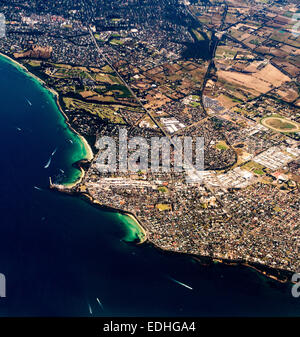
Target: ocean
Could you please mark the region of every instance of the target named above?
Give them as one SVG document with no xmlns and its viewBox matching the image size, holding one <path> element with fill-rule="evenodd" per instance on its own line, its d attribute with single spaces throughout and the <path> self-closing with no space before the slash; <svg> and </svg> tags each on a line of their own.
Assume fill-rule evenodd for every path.
<svg viewBox="0 0 300 337">
<path fill-rule="evenodd" d="M 163 252 L 149 243 L 139 245 L 134 242 L 139 231 L 127 216 L 100 210 L 79 197 L 65 195 L 49 189 L 49 176 L 56 182 L 74 182 L 81 173 L 72 166 L 73 162 L 85 158 L 86 150 L 79 137 L 69 130 L 55 102 L 55 97 L 34 78 L 5 58 L 0 57 L 0 91 L 1 109 L 0 137 L 1 143 L 0 188 L 1 210 L 0 233 L 0 272 L 6 276 L 6 298 L 0 298 L 0 316 L 234 316 L 300 316 L 300 300 L 292 297 L 290 284 L 282 284 L 244 266 L 229 266 L 219 263 L 206 266 L 187 255 Z"/>
</svg>

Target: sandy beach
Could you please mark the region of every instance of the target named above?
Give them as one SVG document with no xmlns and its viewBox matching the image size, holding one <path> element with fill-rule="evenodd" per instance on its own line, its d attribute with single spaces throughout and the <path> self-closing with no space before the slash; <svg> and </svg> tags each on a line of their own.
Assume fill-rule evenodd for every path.
<svg viewBox="0 0 300 337">
<path fill-rule="evenodd" d="M 72 189 L 74 188 L 81 183 L 84 177 L 85 173 L 85 172 L 81 167 L 80 169 L 81 173 L 80 178 L 75 181 L 76 182 L 71 183 L 67 183 L 63 185 L 61 185 L 65 188 Z"/>
<path fill-rule="evenodd" d="M 29 71 L 26 67 L 17 61 L 10 57 L 0 52 L 0 56 L 1 56 L 7 59 L 11 62 L 16 66 L 20 68 L 26 72 L 29 75 L 34 78 L 45 87 L 50 91 L 52 92 L 55 91 L 47 87 L 45 82 L 34 74 Z"/>
<path fill-rule="evenodd" d="M 97 205 L 103 209 L 105 209 L 110 210 L 110 211 L 119 213 L 121 215 L 125 215 L 131 218 L 136 224 L 140 230 L 143 234 L 143 236 L 138 244 L 141 244 L 148 240 L 148 235 L 146 230 L 142 225 L 138 219 L 134 214 L 126 212 L 126 211 L 113 208 L 110 207 L 103 204 L 97 200 L 87 193 L 80 193 L 80 194 L 88 199 L 92 204 Z M 70 186 L 62 185 L 58 185 L 52 184 L 51 188 L 57 189 L 62 192 L 66 192 L 64 191 L 70 192 L 71 190 L 72 189 L 68 188 Z M 79 181 L 75 183 L 74 184 L 75 187 L 79 182 Z"/>
<path fill-rule="evenodd" d="M 0 56 L 1 56 L 7 59 L 15 65 L 23 70 L 30 76 L 37 80 L 43 87 L 52 93 L 55 97 L 56 103 L 59 110 L 63 116 L 65 120 L 65 123 L 68 125 L 69 129 L 79 137 L 85 148 L 86 156 L 86 158 L 81 158 L 90 161 L 94 158 L 94 155 L 92 150 L 90 146 L 84 137 L 81 135 L 70 125 L 68 117 L 64 112 L 62 108 L 59 103 L 59 94 L 53 89 L 48 87 L 45 82 L 34 74 L 29 71 L 26 67 L 17 61 L 10 57 L 0 52 Z M 72 188 L 79 184 L 82 180 L 84 176 L 84 171 L 85 170 L 81 169 L 82 174 L 81 175 L 80 179 L 79 179 L 73 183 L 67 184 L 65 184 L 66 187 L 71 189 Z"/>
<path fill-rule="evenodd" d="M 146 241 L 147 241 L 148 237 L 147 233 L 145 229 L 141 224 L 139 220 L 138 221 L 137 217 L 130 213 L 125 213 L 126 215 L 127 216 L 131 218 L 136 223 L 137 223 L 138 226 L 143 234 L 143 238 L 140 238 L 140 240 L 139 244 L 141 244 Z"/>
<path fill-rule="evenodd" d="M 125 212 L 127 211 L 123 211 L 119 213 L 129 217 L 136 223 L 140 230 L 143 234 L 143 238 L 140 238 L 140 240 L 139 244 L 141 244 L 148 240 L 148 236 L 146 231 L 139 221 L 136 216 L 131 213 Z M 85 196 L 93 203 L 105 208 L 106 206 L 102 204 L 97 200 L 92 198 L 89 194 L 84 193 Z M 115 211 L 118 212 L 120 211 L 116 209 Z"/>
</svg>

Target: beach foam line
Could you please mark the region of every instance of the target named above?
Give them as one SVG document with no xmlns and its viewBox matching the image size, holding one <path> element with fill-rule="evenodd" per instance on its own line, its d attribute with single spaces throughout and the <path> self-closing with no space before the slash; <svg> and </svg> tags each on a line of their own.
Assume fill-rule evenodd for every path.
<svg viewBox="0 0 300 337">
<path fill-rule="evenodd" d="M 146 241 L 148 236 L 146 231 L 144 227 L 142 226 L 140 222 L 136 216 L 130 213 L 125 212 L 125 215 L 132 219 L 135 222 L 142 233 L 143 234 L 143 238 L 139 238 L 140 240 L 139 244 L 141 244 Z"/>
<path fill-rule="evenodd" d="M 65 113 L 60 105 L 59 100 L 59 94 L 53 89 L 47 86 L 47 84 L 41 79 L 34 74 L 29 71 L 25 66 L 12 58 L 0 52 L 0 56 L 4 57 L 5 58 L 11 62 L 18 68 L 20 68 L 25 71 L 25 73 L 38 81 L 43 87 L 54 95 L 57 107 L 64 118 L 67 125 L 71 131 L 79 137 L 81 141 L 84 146 L 86 154 L 85 158 L 81 158 L 90 161 L 94 158 L 94 155 L 92 150 L 86 139 L 81 135 L 70 125 L 68 116 Z M 81 177 L 81 178 L 73 183 L 70 184 L 66 183 L 67 188 L 71 188 L 75 186 L 79 183 L 81 182 L 83 177 Z M 84 170 L 82 169 L 80 174 L 84 175 Z"/>
</svg>

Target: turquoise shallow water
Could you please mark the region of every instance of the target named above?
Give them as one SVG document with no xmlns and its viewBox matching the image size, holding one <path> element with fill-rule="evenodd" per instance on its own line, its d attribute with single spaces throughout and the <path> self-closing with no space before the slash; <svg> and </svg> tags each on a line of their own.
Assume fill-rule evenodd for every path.
<svg viewBox="0 0 300 337">
<path fill-rule="evenodd" d="M 2 85 L 6 87 L 6 92 L 1 95 L 6 95 L 6 99 L 3 103 L 3 110 L 12 117 L 10 128 L 15 128 L 20 139 L 29 134 L 34 142 L 31 146 L 31 150 L 38 151 L 45 145 L 43 149 L 45 156 L 41 166 L 45 166 L 50 158 L 52 153 L 55 152 L 48 170 L 49 176 L 53 174 L 54 179 L 56 178 L 65 183 L 70 183 L 75 181 L 80 177 L 80 173 L 77 169 L 73 168 L 71 164 L 81 159 L 86 158 L 87 152 L 84 145 L 78 136 L 67 127 L 64 116 L 60 112 L 56 102 L 55 96 L 48 90 L 36 79 L 32 77 L 22 68 L 14 64 L 10 60 L 0 56 L 2 70 L 8 67 L 11 74 L 14 74 L 18 79 L 22 79 L 20 87 L 12 78 L 12 91 L 8 87 L 11 78 L 3 76 Z M 44 128 L 41 128 L 41 132 L 37 132 L 39 120 L 34 118 L 34 114 L 38 114 L 44 122 Z M 54 169 L 60 163 L 63 167 L 64 175 L 60 170 L 57 172 L 52 168 L 55 160 Z M 14 109 L 18 109 L 18 115 L 14 114 Z"/>
<path fill-rule="evenodd" d="M 0 272 L 5 274 L 7 281 L 7 297 L 0 300 L 0 316 L 91 316 L 90 308 L 94 316 L 140 316 L 147 315 L 156 316 L 279 315 L 300 315 L 300 300 L 292 298 L 290 285 L 283 285 L 267 278 L 246 267 L 232 267 L 219 264 L 204 267 L 189 256 L 164 253 L 148 244 L 138 245 L 127 242 L 134 240 L 139 233 L 133 223 L 121 215 L 102 211 L 77 197 L 66 196 L 48 189 L 49 175 L 57 182 L 69 182 L 77 178 L 80 173 L 70 165 L 85 156 L 85 151 L 78 137 L 67 128 L 51 94 L 35 80 L 4 59 L 0 57 L 0 80 L 1 120 L 0 127 L 1 157 L 0 174 L 1 178 L 0 191 L 1 218 L 0 227 Z M 181 285 L 173 280 L 187 284 L 192 290 Z M 101 301 L 103 308 L 96 302 L 98 297 Z M 51 163 L 45 167 L 51 156 Z"/>
</svg>

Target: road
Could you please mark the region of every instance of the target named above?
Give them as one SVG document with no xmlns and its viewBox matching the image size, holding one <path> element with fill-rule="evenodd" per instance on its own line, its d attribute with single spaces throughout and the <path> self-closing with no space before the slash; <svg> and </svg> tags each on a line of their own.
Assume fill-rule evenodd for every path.
<svg viewBox="0 0 300 337">
<path fill-rule="evenodd" d="M 140 100 L 136 95 L 128 84 L 122 77 L 109 59 L 103 53 L 98 45 L 93 33 L 91 29 L 89 27 L 89 30 L 92 40 L 94 43 L 97 50 L 100 55 L 114 71 L 122 82 L 130 92 L 137 102 L 145 112 L 157 126 L 161 131 L 164 136 L 167 137 L 170 142 L 174 147 L 176 150 L 180 150 L 172 140 L 171 136 L 166 133 L 165 131 L 152 115 L 150 111 L 144 107 L 143 103 Z M 202 182 L 205 186 L 212 194 L 216 199 L 224 210 L 225 210 L 228 215 L 230 214 L 229 210 L 225 207 L 223 203 L 217 194 L 212 186 L 208 185 L 203 181 L 204 182 Z M 187 165 L 188 165 L 187 169 L 191 171 L 197 175 L 197 171 L 194 166 L 192 162 L 188 160 Z M 217 45 L 217 43 L 214 48 L 214 52 L 215 52 Z M 219 181 L 217 177 L 217 174 L 215 178 Z M 222 184 L 220 181 L 220 185 L 222 188 Z"/>
</svg>

